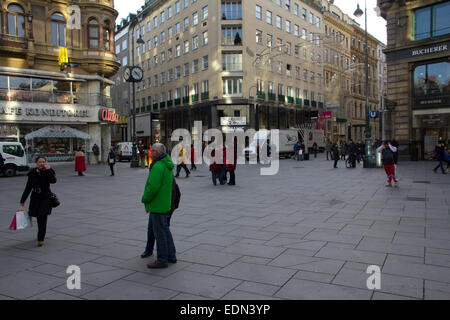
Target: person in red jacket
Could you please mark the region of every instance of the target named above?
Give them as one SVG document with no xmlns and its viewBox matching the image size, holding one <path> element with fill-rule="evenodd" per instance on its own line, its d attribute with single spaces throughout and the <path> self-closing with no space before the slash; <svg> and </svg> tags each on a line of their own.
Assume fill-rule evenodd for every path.
<svg viewBox="0 0 450 320">
<path fill-rule="evenodd" d="M 77 174 L 80 176 L 84 176 L 83 172 L 87 171 L 86 170 L 85 160 L 85 156 L 80 146 L 78 150 L 75 154 L 75 171 L 79 173 Z"/>
<path fill-rule="evenodd" d="M 216 185 L 217 185 L 217 178 L 218 178 L 221 185 L 223 185 L 222 169 L 221 165 L 216 163 L 215 151 L 214 149 L 211 153 L 211 162 L 209 170 L 211 171 L 213 184 Z"/>
<path fill-rule="evenodd" d="M 191 161 L 191 171 L 196 170 L 197 170 L 195 163 L 195 149 L 193 144 L 191 144 L 191 151 L 190 155 Z"/>
</svg>

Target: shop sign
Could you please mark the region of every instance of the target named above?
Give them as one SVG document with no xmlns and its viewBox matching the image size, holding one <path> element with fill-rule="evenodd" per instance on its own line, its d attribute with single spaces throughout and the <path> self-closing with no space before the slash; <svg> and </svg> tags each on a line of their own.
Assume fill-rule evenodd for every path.
<svg viewBox="0 0 450 320">
<path fill-rule="evenodd" d="M 0 125 L 0 137 L 17 137 L 18 135 L 18 130 L 17 126 L 4 125 Z"/>
<path fill-rule="evenodd" d="M 411 55 L 412 57 L 417 56 L 425 55 L 427 54 L 440 52 L 449 50 L 448 49 L 448 45 L 446 43 L 445 45 L 435 46 L 424 48 L 420 49 L 412 50 Z"/>
<path fill-rule="evenodd" d="M 246 117 L 221 117 L 220 120 L 222 126 L 244 126 L 247 124 L 246 119 Z"/>
<path fill-rule="evenodd" d="M 378 118 L 379 114 L 378 110 L 371 110 L 370 113 L 370 117 L 371 119 L 375 119 Z"/>
<path fill-rule="evenodd" d="M 331 111 L 327 111 L 325 112 L 320 112 L 319 114 L 319 118 L 325 119 L 329 119 L 332 118 L 332 113 Z"/>
<path fill-rule="evenodd" d="M 99 117 L 100 121 L 104 122 L 119 123 L 119 116 L 116 112 L 115 114 L 115 110 L 111 109 L 101 109 L 99 112 Z"/>
<path fill-rule="evenodd" d="M 64 109 L 36 108 L 11 107 L 10 107 L 0 106 L 0 115 L 31 116 L 54 117 L 89 117 L 89 110 L 73 110 L 69 109 L 65 110 Z"/>
<path fill-rule="evenodd" d="M 442 96 L 433 96 L 426 98 L 417 98 L 414 100 L 414 104 L 413 108 L 416 109 L 427 108 L 445 106 L 449 104 L 450 100 L 450 96 L 444 96 L 440 95 Z"/>
<path fill-rule="evenodd" d="M 326 103 L 326 107 L 329 108 L 338 108 L 340 104 L 339 105 L 339 101 L 330 101 Z"/>
</svg>

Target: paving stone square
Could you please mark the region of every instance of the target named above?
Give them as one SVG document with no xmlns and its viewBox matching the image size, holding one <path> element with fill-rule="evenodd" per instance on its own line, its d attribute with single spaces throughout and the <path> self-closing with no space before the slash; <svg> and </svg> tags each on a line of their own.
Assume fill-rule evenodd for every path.
<svg viewBox="0 0 450 320">
<path fill-rule="evenodd" d="M 140 201 L 148 173 L 147 169 L 131 169 L 128 163 L 117 163 L 117 177 L 105 175 L 105 165 L 89 165 L 85 177 L 77 177 L 72 164 L 53 164 L 59 181 L 51 188 L 63 202 L 49 217 L 44 247 L 36 247 L 37 225 L 25 230 L 9 231 L 8 227 L 16 210 L 26 182 L 25 174 L 12 178 L 0 177 L 0 226 L 0 299 L 33 299 L 48 300 L 85 299 L 221 300 L 312 299 L 391 300 L 414 299 L 450 299 L 450 177 L 432 172 L 433 162 L 403 162 L 399 164 L 400 188 L 384 187 L 385 174 L 382 169 L 347 168 L 332 169 L 332 163 L 319 153 L 318 158 L 300 163 L 289 159 L 281 160 L 278 175 L 260 176 L 260 165 L 238 165 L 236 173 L 237 186 L 212 186 L 209 169 L 203 164 L 187 179 L 183 177 L 178 180 L 182 195 L 180 206 L 170 222 L 179 261 L 166 269 L 150 270 L 146 265 L 155 260 L 155 255 L 145 259 L 140 258 L 146 244 L 148 217 Z M 65 284 L 69 276 L 65 271 L 70 264 L 81 268 L 81 290 L 69 290 Z M 366 269 L 372 265 L 379 266 L 381 271 L 381 289 L 368 289 L 366 283 L 369 276 Z"/>
</svg>

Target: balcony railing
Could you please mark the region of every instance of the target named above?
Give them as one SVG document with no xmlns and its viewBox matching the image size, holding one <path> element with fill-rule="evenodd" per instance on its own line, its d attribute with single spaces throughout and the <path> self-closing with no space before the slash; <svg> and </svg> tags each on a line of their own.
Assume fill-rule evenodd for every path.
<svg viewBox="0 0 450 320">
<path fill-rule="evenodd" d="M 160 109 L 165 108 L 166 104 L 165 100 L 164 102 L 160 102 L 160 108 L 162 108 Z"/>
<path fill-rule="evenodd" d="M 276 95 L 273 93 L 268 93 L 268 96 L 269 100 L 275 101 L 276 99 Z"/>
<path fill-rule="evenodd" d="M 181 99 L 180 98 L 176 98 L 175 101 L 175 106 L 182 104 L 181 103 Z"/>
<path fill-rule="evenodd" d="M 189 104 L 189 97 L 183 97 L 183 104 Z"/>
<path fill-rule="evenodd" d="M 279 102 L 283 102 L 284 104 L 285 100 L 285 95 L 278 95 L 278 100 Z"/>
<path fill-rule="evenodd" d="M 167 107 L 169 107 L 173 106 L 173 100 L 168 100 L 167 103 Z"/>
<path fill-rule="evenodd" d="M 140 108 L 136 108 L 136 114 L 140 113 Z"/>
<path fill-rule="evenodd" d="M 317 107 L 317 101 L 313 100 L 311 101 L 312 105 L 311 103 L 312 107 Z"/>
<path fill-rule="evenodd" d="M 151 105 L 147 105 L 146 107 L 146 111 L 149 112 L 151 111 Z"/>
<path fill-rule="evenodd" d="M 99 105 L 107 107 L 112 107 L 112 102 L 111 97 L 99 94 L 93 94 L 74 92 L 57 91 L 51 92 L 52 91 L 24 90 L 16 90 L 0 89 L 0 101 L 34 102 L 46 103 L 69 104 Z"/>
<path fill-rule="evenodd" d="M 195 95 L 191 95 L 191 101 L 193 102 L 197 102 L 199 99 L 199 95 L 197 94 L 193 94 Z"/>
<path fill-rule="evenodd" d="M 310 100 L 306 99 L 304 99 L 304 106 L 310 106 Z"/>
<path fill-rule="evenodd" d="M 143 113 L 145 113 L 146 109 L 146 107 L 144 106 L 140 108 L 140 112 Z"/>
<path fill-rule="evenodd" d="M 264 92 L 258 91 L 257 94 L 257 98 L 260 99 L 265 100 L 265 96 L 266 97 Z"/>
<path fill-rule="evenodd" d="M 300 98 L 296 98 L 296 104 L 300 106 L 302 105 L 302 99 Z"/>
<path fill-rule="evenodd" d="M 288 103 L 289 103 L 293 104 L 294 102 L 294 97 L 292 97 L 288 96 L 287 99 Z"/>
<path fill-rule="evenodd" d="M 157 110 L 158 108 L 158 103 L 154 103 L 153 106 L 153 110 Z"/>
<path fill-rule="evenodd" d="M 319 102 L 319 104 L 318 102 L 319 108 L 323 108 L 324 107 L 323 102 Z"/>
<path fill-rule="evenodd" d="M 201 94 L 201 98 L 202 102 L 204 100 L 209 100 L 209 91 L 207 91 L 202 93 Z"/>
</svg>

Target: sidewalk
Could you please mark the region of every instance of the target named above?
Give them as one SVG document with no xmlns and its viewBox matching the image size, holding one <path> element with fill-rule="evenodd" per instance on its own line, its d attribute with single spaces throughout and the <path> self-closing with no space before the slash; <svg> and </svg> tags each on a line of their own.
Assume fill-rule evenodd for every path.
<svg viewBox="0 0 450 320">
<path fill-rule="evenodd" d="M 26 177 L 0 178 L 0 226 L 0 299 L 311 299 L 450 299 L 450 175 L 433 174 L 434 162 L 404 162 L 399 165 L 400 188 L 384 188 L 385 176 L 383 169 L 346 169 L 342 160 L 336 169 L 320 155 L 307 161 L 280 160 L 280 172 L 274 176 L 259 176 L 259 166 L 238 166 L 236 173 L 236 186 L 213 186 L 207 166 L 201 166 L 186 180 L 183 171 L 178 181 L 182 195 L 180 209 L 174 213 L 171 229 L 174 236 L 178 262 L 166 269 L 150 270 L 145 266 L 155 258 L 141 259 L 139 255 L 145 248 L 147 216 L 140 201 L 148 170 L 130 168 L 127 162 L 116 165 L 116 177 L 110 177 L 107 165 L 89 165 L 85 177 L 77 177 L 72 165 L 55 165 L 58 181 L 52 188 L 63 203 L 49 218 L 47 236 L 44 247 L 36 248 L 37 227 L 14 232 L 7 230 L 24 188 Z M 366 284 L 369 275 L 365 271 L 369 265 L 381 266 L 381 290 L 368 290 Z M 82 290 L 67 290 L 68 265 L 80 265 Z"/>
</svg>

